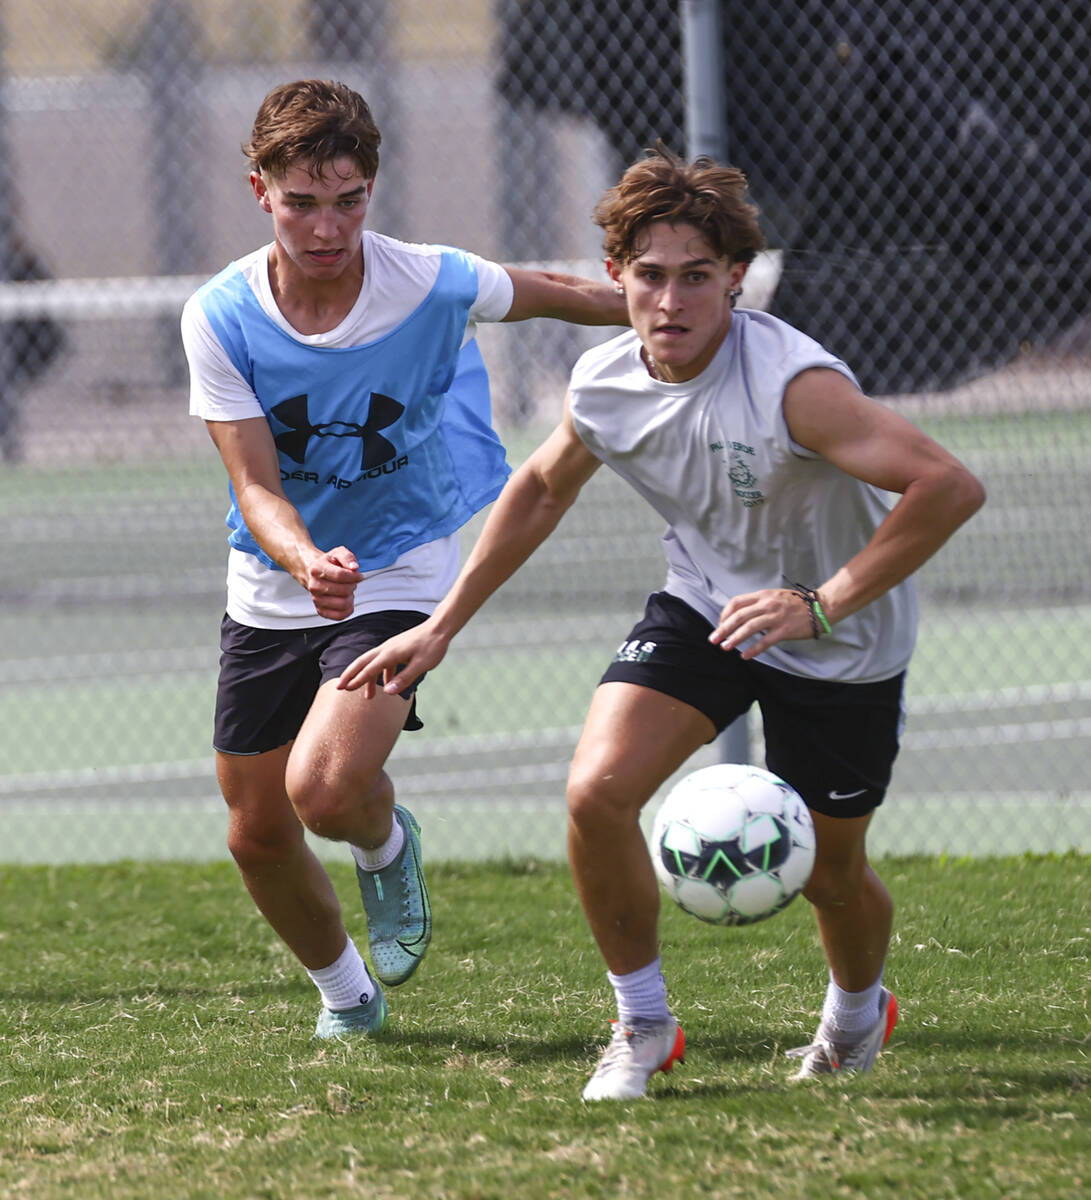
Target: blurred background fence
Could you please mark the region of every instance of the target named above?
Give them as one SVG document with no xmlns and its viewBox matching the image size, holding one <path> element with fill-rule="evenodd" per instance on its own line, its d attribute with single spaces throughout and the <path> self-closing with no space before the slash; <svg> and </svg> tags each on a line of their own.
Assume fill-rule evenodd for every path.
<svg viewBox="0 0 1091 1200">
<path fill-rule="evenodd" d="M 189 418 L 177 319 L 182 302 L 199 282 L 271 235 L 248 190 L 241 145 L 261 97 L 276 83 L 310 74 L 343 79 L 369 97 L 384 135 L 372 227 L 409 240 L 453 243 L 506 262 L 554 262 L 598 276 L 601 247 L 589 211 L 626 164 L 659 139 L 676 150 L 715 148 L 748 172 L 771 248 L 752 269 L 743 303 L 783 315 L 850 361 L 867 389 L 937 435 L 985 479 L 989 504 L 920 575 L 923 621 L 909 692 L 910 720 L 890 797 L 874 828 L 877 850 L 965 853 L 1091 849 L 1091 594 L 1091 28 L 1085 4 L 991 0 L 690 0 L 109 0 L 4 0 L 0 63 L 0 861 L 222 856 L 225 826 L 209 746 L 225 556 L 225 476 L 202 425 Z M 565 769 L 596 677 L 662 577 L 658 520 L 603 471 L 557 534 L 467 630 L 421 694 L 425 731 L 401 739 L 393 765 L 402 797 L 425 822 L 430 855 L 454 857 L 563 853 Z M 543 322 L 484 330 L 497 420 L 516 463 L 557 417 L 571 361 L 605 333 Z M 696 57 L 720 62 L 719 76 L 694 89 Z M 760 728 L 749 726 L 749 755 L 761 762 Z"/>
</svg>

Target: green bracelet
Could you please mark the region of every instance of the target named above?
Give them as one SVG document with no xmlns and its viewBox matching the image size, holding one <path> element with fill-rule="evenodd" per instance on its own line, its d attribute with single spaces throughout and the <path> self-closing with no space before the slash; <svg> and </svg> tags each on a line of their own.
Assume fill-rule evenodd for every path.
<svg viewBox="0 0 1091 1200">
<path fill-rule="evenodd" d="M 822 608 L 817 591 L 797 582 L 792 582 L 785 577 L 785 582 L 790 590 L 799 595 L 807 607 L 812 629 L 812 633 L 815 640 L 832 633 L 832 628 Z"/>
<path fill-rule="evenodd" d="M 825 634 L 829 636 L 832 632 L 831 625 L 826 617 L 817 596 L 811 603 L 811 610 L 820 623 Z"/>
</svg>

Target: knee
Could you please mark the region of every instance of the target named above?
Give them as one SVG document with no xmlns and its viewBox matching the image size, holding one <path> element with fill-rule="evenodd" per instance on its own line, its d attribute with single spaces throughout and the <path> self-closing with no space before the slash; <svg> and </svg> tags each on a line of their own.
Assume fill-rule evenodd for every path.
<svg viewBox="0 0 1091 1200">
<path fill-rule="evenodd" d="M 303 842 L 302 829 L 296 820 L 274 823 L 252 819 L 240 814 L 234 814 L 229 824 L 227 847 L 239 870 L 245 875 L 259 875 L 281 866 L 297 854 Z"/>
<path fill-rule="evenodd" d="M 384 801 L 388 809 L 392 800 L 392 784 L 383 772 L 377 779 L 361 780 L 342 773 L 335 776 L 325 772 L 290 768 L 286 775 L 286 788 L 294 811 L 306 829 L 318 836 L 332 840 L 351 840 L 372 806 L 381 807 Z"/>
<path fill-rule="evenodd" d="M 846 859 L 826 860 L 819 854 L 803 894 L 816 909 L 829 910 L 841 908 L 854 904 L 868 891 L 868 883 L 872 873 L 866 858 L 862 855 Z"/>
<path fill-rule="evenodd" d="M 595 771 L 585 771 L 574 765 L 569 777 L 567 791 L 568 814 L 573 825 L 588 832 L 598 829 L 607 830 L 637 819 L 642 805 L 613 775 Z"/>
<path fill-rule="evenodd" d="M 302 823 L 310 832 L 328 839 L 340 840 L 340 836 L 350 825 L 350 813 L 354 806 L 344 788 L 320 776 L 312 776 L 294 781 L 288 778 L 288 793 L 294 810 Z"/>
</svg>

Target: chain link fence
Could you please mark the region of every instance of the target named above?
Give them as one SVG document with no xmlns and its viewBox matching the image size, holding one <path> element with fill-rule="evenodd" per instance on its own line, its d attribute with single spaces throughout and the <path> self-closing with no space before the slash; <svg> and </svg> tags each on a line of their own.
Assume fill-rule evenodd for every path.
<svg viewBox="0 0 1091 1200">
<path fill-rule="evenodd" d="M 385 139 L 371 226 L 411 241 L 451 242 L 507 263 L 550 262 L 599 276 L 601 247 L 589 211 L 625 165 L 657 141 L 686 150 L 685 5 L 662 0 L 261 0 L 8 0 L 0 6 L 0 517 L 0 860 L 222 856 L 225 824 L 209 747 L 225 557 L 226 478 L 203 428 L 189 417 L 177 321 L 183 298 L 229 260 L 268 241 L 271 231 L 248 191 L 241 146 L 261 97 L 276 83 L 310 74 L 342 79 L 369 97 Z M 717 12 L 722 36 L 723 154 L 748 172 L 771 248 L 752 269 L 742 303 L 782 315 L 847 359 L 870 391 L 934 432 L 986 481 L 989 504 L 920 574 L 923 629 L 909 685 L 909 724 L 890 795 L 874 828 L 878 851 L 966 853 L 1091 849 L 1091 791 L 1082 777 L 1091 740 L 1091 80 L 1091 30 L 1085 4 L 947 0 L 723 0 Z M 563 853 L 564 776 L 597 675 L 662 577 L 658 519 L 602 471 L 558 532 L 469 627 L 421 693 L 424 731 L 402 738 L 391 765 L 402 798 L 423 820 L 429 854 L 457 857 Z M 542 322 L 483 330 L 497 422 L 517 462 L 557 417 L 570 363 L 604 333 Z M 760 728 L 749 726 L 750 757 L 761 762 Z"/>
</svg>

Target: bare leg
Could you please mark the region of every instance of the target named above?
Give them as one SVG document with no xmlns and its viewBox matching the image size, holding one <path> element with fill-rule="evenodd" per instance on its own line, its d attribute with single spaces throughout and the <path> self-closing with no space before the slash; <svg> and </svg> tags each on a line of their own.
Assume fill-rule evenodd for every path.
<svg viewBox="0 0 1091 1200">
<path fill-rule="evenodd" d="M 650 689 L 625 683 L 606 683 L 596 690 L 571 767 L 568 789 L 569 820 L 568 851 L 575 886 L 594 937 L 610 971 L 622 976 L 649 964 L 658 956 L 659 889 L 639 819 L 643 806 L 656 790 L 696 749 L 715 735 L 709 719 L 690 706 Z"/>
<path fill-rule="evenodd" d="M 814 871 L 804 894 L 814 907 L 823 948 L 835 982 L 845 991 L 858 992 L 870 987 L 881 975 L 891 935 L 893 907 L 889 893 L 867 861 L 864 838 L 872 815 L 853 819 L 839 819 L 812 813 L 816 829 L 818 849 Z"/>
<path fill-rule="evenodd" d="M 270 925 L 307 969 L 316 970 L 327 966 L 341 955 L 347 940 L 337 897 L 325 869 L 304 842 L 303 827 L 289 803 L 283 782 L 290 745 L 255 757 L 217 754 L 217 767 L 221 788 L 230 810 L 228 844 L 249 893 Z"/>
<path fill-rule="evenodd" d="M 382 871 L 357 858 L 357 878 L 367 919 L 369 948 L 375 976 L 383 985 L 396 986 L 408 979 L 422 962 L 431 939 L 431 908 L 421 864 L 417 822 L 408 812 L 402 816 L 398 832 L 405 835 L 387 848 L 394 827 L 395 789 L 383 767 L 409 713 L 408 700 L 380 692 L 368 699 L 363 693 L 338 691 L 332 679 L 319 689 L 290 754 L 284 782 L 294 810 L 307 829 L 320 836 L 366 850 L 384 849 Z"/>
<path fill-rule="evenodd" d="M 284 784 L 302 824 L 318 836 L 367 848 L 381 846 L 390 836 L 393 821 L 394 787 L 383 767 L 407 718 L 408 704 L 404 698 L 380 692 L 368 700 L 359 692 L 337 691 L 335 681 L 328 681 L 319 690 L 288 758 Z"/>
</svg>

